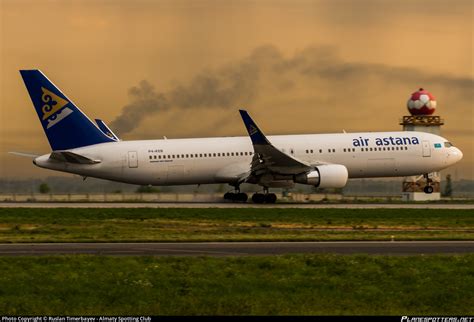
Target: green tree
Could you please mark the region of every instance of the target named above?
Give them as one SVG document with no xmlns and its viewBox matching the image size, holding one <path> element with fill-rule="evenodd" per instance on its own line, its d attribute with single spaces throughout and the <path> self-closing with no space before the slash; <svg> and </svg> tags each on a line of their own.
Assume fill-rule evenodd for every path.
<svg viewBox="0 0 474 322">
<path fill-rule="evenodd" d="M 41 194 L 45 194 L 50 192 L 51 190 L 47 183 L 41 183 L 38 188 L 38 190 Z"/>
<path fill-rule="evenodd" d="M 446 183 L 444 191 L 443 196 L 447 197 L 451 197 L 452 195 L 452 183 L 451 176 L 449 173 L 446 177 Z"/>
</svg>

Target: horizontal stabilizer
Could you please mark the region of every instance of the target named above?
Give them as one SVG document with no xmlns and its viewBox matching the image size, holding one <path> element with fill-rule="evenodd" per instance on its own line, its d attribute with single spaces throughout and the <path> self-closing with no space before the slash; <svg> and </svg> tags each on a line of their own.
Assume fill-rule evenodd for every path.
<svg viewBox="0 0 474 322">
<path fill-rule="evenodd" d="M 78 164 L 96 164 L 102 162 L 99 160 L 94 160 L 78 154 L 72 152 L 66 151 L 55 151 L 50 154 L 50 159 L 55 160 L 55 161 L 66 162 Z"/>
<path fill-rule="evenodd" d="M 113 139 L 117 141 L 121 141 L 120 140 L 116 135 L 103 121 L 99 119 L 95 119 L 96 122 L 99 128 L 104 134 Z"/>
<path fill-rule="evenodd" d="M 7 153 L 11 154 L 24 157 L 35 158 L 41 155 L 30 153 L 23 152 L 19 152 L 11 151 L 13 152 L 9 152 Z"/>
</svg>

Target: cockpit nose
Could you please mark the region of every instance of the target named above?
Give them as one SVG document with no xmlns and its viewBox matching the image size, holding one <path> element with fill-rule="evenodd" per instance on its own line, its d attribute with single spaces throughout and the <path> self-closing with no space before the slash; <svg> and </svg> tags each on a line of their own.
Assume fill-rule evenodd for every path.
<svg viewBox="0 0 474 322">
<path fill-rule="evenodd" d="M 451 158 L 452 163 L 455 163 L 459 161 L 463 158 L 463 154 L 461 150 L 455 147 L 451 147 L 452 151 L 449 154 L 450 160 Z"/>
<path fill-rule="evenodd" d="M 457 148 L 456 148 L 458 155 L 458 159 L 459 157 L 458 161 L 459 161 L 463 158 L 463 154 L 461 150 Z"/>
</svg>

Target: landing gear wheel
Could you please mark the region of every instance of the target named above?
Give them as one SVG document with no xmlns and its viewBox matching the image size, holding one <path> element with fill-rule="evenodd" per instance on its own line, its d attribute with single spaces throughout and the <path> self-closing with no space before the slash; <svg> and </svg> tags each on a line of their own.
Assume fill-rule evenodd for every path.
<svg viewBox="0 0 474 322">
<path fill-rule="evenodd" d="M 275 194 L 274 193 L 270 193 L 265 195 L 265 203 L 272 204 L 276 202 L 277 198 Z"/>
<path fill-rule="evenodd" d="M 434 190 L 432 186 L 425 186 L 424 188 L 424 192 L 427 194 L 429 194 L 433 193 Z"/>
<path fill-rule="evenodd" d="M 236 196 L 235 200 L 239 201 L 244 203 L 247 202 L 248 198 L 248 195 L 245 193 L 238 193 L 234 196 Z"/>
<path fill-rule="evenodd" d="M 255 193 L 252 197 L 252 201 L 255 203 L 264 203 L 265 199 L 265 195 L 260 193 Z"/>
<path fill-rule="evenodd" d="M 246 202 L 248 199 L 248 197 L 246 193 L 238 193 L 228 192 L 224 194 L 224 199 L 227 200 L 235 202 Z"/>
</svg>

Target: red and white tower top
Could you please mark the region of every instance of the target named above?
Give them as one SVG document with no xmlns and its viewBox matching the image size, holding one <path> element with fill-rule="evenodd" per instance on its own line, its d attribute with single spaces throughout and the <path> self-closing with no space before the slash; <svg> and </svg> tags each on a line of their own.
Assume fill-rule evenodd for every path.
<svg viewBox="0 0 474 322">
<path fill-rule="evenodd" d="M 431 115 L 435 112 L 436 106 L 436 101 L 434 96 L 430 93 L 422 88 L 419 89 L 419 90 L 411 94 L 411 96 L 408 101 L 407 104 L 408 109 L 411 115 Z"/>
</svg>

